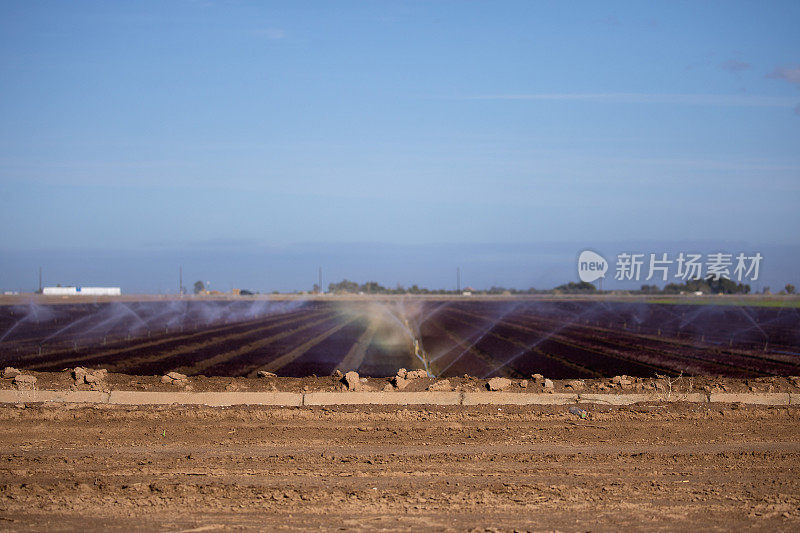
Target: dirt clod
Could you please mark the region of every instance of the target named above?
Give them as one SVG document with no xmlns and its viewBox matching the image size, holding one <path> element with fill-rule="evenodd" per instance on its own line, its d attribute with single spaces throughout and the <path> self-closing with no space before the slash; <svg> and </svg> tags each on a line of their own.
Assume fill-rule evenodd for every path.
<svg viewBox="0 0 800 533">
<path fill-rule="evenodd" d="M 496 377 L 489 380 L 487 384 L 487 388 L 492 391 L 501 391 L 506 389 L 511 386 L 512 382 L 510 379 L 501 377 Z"/>
<path fill-rule="evenodd" d="M 441 380 L 434 383 L 429 386 L 427 390 L 434 391 L 451 391 L 453 387 L 452 388 L 451 382 L 447 379 Z"/>
<path fill-rule="evenodd" d="M 87 373 L 84 378 L 86 383 L 90 384 L 99 383 L 105 381 L 108 373 L 106 369 L 98 369 Z"/>
<path fill-rule="evenodd" d="M 633 380 L 627 376 L 621 375 L 623 376 L 616 376 L 612 378 L 612 384 L 621 388 L 626 389 L 633 387 Z"/>
<path fill-rule="evenodd" d="M 7 366 L 3 371 L 2 377 L 5 379 L 11 379 L 22 373 L 17 369 L 13 367 L 9 366 Z"/>
<path fill-rule="evenodd" d="M 582 389 L 586 386 L 585 385 L 584 381 L 580 380 L 571 380 L 566 383 L 564 387 L 569 388 L 575 390 L 584 390 Z"/>
<path fill-rule="evenodd" d="M 34 390 L 37 379 L 35 376 L 29 375 L 19 374 L 14 377 L 14 383 L 19 390 Z"/>
<path fill-rule="evenodd" d="M 167 384 L 171 384 L 177 386 L 185 386 L 188 382 L 188 377 L 185 375 L 174 371 L 168 373 L 161 378 L 161 382 Z"/>
<path fill-rule="evenodd" d="M 81 384 L 85 383 L 85 377 L 87 369 L 79 366 L 74 368 L 72 372 L 72 376 L 76 383 Z"/>
<path fill-rule="evenodd" d="M 358 373 L 354 371 L 351 371 L 346 373 L 344 377 L 344 381 L 349 391 L 355 391 L 360 390 L 363 386 Z"/>
<path fill-rule="evenodd" d="M 398 375 L 392 378 L 392 382 L 395 387 L 399 390 L 403 389 L 408 385 L 409 381 L 409 380 L 405 379 L 405 378 Z"/>
<path fill-rule="evenodd" d="M 84 367 L 76 367 L 72 370 L 71 374 L 74 380 L 74 385 L 77 386 L 88 384 L 92 390 L 104 390 L 108 374 L 107 369 L 92 369 Z"/>
</svg>

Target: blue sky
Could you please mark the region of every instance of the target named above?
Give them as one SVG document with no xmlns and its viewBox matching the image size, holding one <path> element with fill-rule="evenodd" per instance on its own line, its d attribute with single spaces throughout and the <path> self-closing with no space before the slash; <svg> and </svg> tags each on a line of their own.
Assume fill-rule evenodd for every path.
<svg viewBox="0 0 800 533">
<path fill-rule="evenodd" d="M 615 250 L 635 241 L 645 253 L 704 241 L 710 248 L 777 249 L 773 283 L 797 280 L 800 208 L 800 2 L 296 2 L 190 1 L 156 2 L 6 2 L 0 8 L 0 287 L 29 289 L 31 271 L 44 261 L 54 282 L 98 283 L 100 279 L 138 291 L 156 291 L 183 261 L 192 274 L 260 288 L 303 288 L 320 263 L 343 277 L 367 276 L 393 286 L 396 282 L 436 285 L 457 261 L 475 263 L 475 283 L 527 286 L 574 278 L 573 256 L 585 246 Z M 358 256 L 375 269 L 370 274 L 336 255 L 337 245 L 373 252 Z M 403 272 L 394 265 L 408 255 L 428 253 L 427 266 Z M 286 260 L 293 265 L 262 279 L 265 265 Z M 502 268 L 484 256 L 503 244 Z M 460 244 L 464 257 L 433 251 Z M 567 259 L 548 263 L 552 245 Z M 84 265 L 80 254 L 98 258 L 93 269 Z M 241 262 L 254 253 L 261 259 L 244 268 Z M 150 271 L 155 256 L 164 269 Z"/>
</svg>

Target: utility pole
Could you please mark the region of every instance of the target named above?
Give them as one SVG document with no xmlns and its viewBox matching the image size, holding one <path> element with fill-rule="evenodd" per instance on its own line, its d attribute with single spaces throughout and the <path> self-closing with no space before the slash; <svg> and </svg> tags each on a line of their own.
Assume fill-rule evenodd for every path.
<svg viewBox="0 0 800 533">
<path fill-rule="evenodd" d="M 457 267 L 457 288 L 456 292 L 459 293 L 461 292 L 461 280 L 460 267 Z"/>
<path fill-rule="evenodd" d="M 182 273 L 182 266 L 179 266 L 179 282 L 178 293 L 179 295 L 183 295 Z"/>
<path fill-rule="evenodd" d="M 42 268 L 40 265 L 39 270 L 39 274 L 38 293 L 41 294 L 42 294 L 43 290 L 42 283 Z"/>
<path fill-rule="evenodd" d="M 322 294 L 324 293 L 323 287 L 322 283 L 323 283 L 322 273 L 322 269 L 323 268 L 319 267 L 318 274 L 318 281 L 319 293 Z"/>
</svg>

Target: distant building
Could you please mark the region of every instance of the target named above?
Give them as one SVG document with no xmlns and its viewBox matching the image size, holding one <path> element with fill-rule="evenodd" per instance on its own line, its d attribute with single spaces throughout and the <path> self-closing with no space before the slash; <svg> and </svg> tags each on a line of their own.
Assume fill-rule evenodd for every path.
<svg viewBox="0 0 800 533">
<path fill-rule="evenodd" d="M 73 287 L 44 287 L 41 293 L 45 295 L 66 296 L 75 295 L 98 296 L 112 296 L 121 295 L 121 287 Z"/>
</svg>

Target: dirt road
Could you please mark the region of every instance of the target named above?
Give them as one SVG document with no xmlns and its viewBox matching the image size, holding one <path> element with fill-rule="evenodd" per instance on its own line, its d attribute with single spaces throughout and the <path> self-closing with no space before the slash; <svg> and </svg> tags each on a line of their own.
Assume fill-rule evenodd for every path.
<svg viewBox="0 0 800 533">
<path fill-rule="evenodd" d="M 744 529 L 797 531 L 800 519 L 800 409 L 673 404 L 615 408 L 590 406 L 592 420 L 581 420 L 560 407 L 507 407 L 215 408 L 75 406 L 0 406 L 0 528 L 14 530 L 166 530 L 409 530 L 588 530 L 629 529 L 633 530 Z"/>
</svg>

